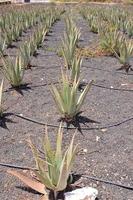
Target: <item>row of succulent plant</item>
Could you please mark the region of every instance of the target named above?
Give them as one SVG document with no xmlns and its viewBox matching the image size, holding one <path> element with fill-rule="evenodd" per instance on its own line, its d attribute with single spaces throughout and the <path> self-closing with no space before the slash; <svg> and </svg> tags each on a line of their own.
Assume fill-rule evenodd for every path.
<svg viewBox="0 0 133 200">
<path fill-rule="evenodd" d="M 79 89 L 80 81 L 80 70 L 82 62 L 82 60 L 81 56 L 76 56 L 76 51 L 77 43 L 80 37 L 80 31 L 77 27 L 72 18 L 67 18 L 66 21 L 66 32 L 65 32 L 62 44 L 62 49 L 63 55 L 65 62 L 65 70 L 62 70 L 61 79 L 59 86 L 59 87 L 54 86 L 56 85 L 52 85 L 52 91 L 51 89 L 56 104 L 61 114 L 61 119 L 69 123 L 76 120 L 76 117 L 80 114 L 81 108 L 81 107 L 90 88 L 92 83 L 92 81 L 88 84 L 86 86 L 80 95 Z"/>
<path fill-rule="evenodd" d="M 66 40 L 63 41 L 63 48 L 62 50 L 64 55 L 65 63 L 65 68 L 61 72 L 61 79 L 58 87 L 54 85 L 52 85 L 51 91 L 58 109 L 61 115 L 61 120 L 66 121 L 64 122 L 70 123 L 76 120 L 76 117 L 80 114 L 81 110 L 81 106 L 82 106 L 86 96 L 91 86 L 92 81 L 88 84 L 86 86 L 82 92 L 80 93 L 78 89 L 80 82 L 80 69 L 82 62 L 81 56 L 77 57 L 76 54 L 76 46 L 80 36 L 80 32 L 76 25 L 70 17 L 66 21 Z M 36 162 L 38 170 L 36 174 L 39 179 L 47 188 L 52 190 L 54 195 L 54 200 L 56 200 L 57 194 L 60 191 L 64 190 L 67 186 L 67 185 L 71 184 L 72 178 L 70 175 L 74 161 L 77 150 L 77 146 L 74 147 L 74 135 L 72 138 L 70 145 L 62 158 L 61 145 L 62 139 L 62 135 L 61 124 L 57 136 L 56 150 L 54 154 L 47 135 L 47 128 L 46 130 L 46 134 L 44 146 L 44 149 L 46 157 L 46 163 L 45 165 L 44 160 L 39 158 L 39 155 L 37 150 L 31 142 L 30 143 Z M 72 54 L 69 51 L 68 44 L 74 48 L 72 53 L 73 57 L 71 55 L 68 60 L 66 54 Z M 47 164 L 48 172 L 44 172 L 44 166 L 46 167 Z M 72 44 L 71 40 L 74 41 Z M 74 44 L 74 47 L 71 45 Z M 64 44 L 67 43 L 67 45 Z"/>
<path fill-rule="evenodd" d="M 100 30 L 100 44 L 101 48 L 109 52 L 117 58 L 122 66 L 120 69 L 125 69 L 126 72 L 128 72 L 130 68 L 131 70 L 130 60 L 133 55 L 133 41 L 128 39 L 122 35 L 121 34 L 121 33 L 115 30 L 116 31 L 111 31 L 107 32 L 102 30 L 101 32 Z"/>
<path fill-rule="evenodd" d="M 1 16 L 0 21 L 0 52 L 3 53 L 4 53 L 4 49 L 9 46 L 12 45 L 12 42 L 17 40 L 22 34 L 22 32 L 26 31 L 29 28 L 38 24 L 45 22 L 46 26 L 49 27 L 51 26 L 54 21 L 58 19 L 61 11 L 60 12 L 56 9 L 43 9 L 39 10 L 39 14 L 38 15 L 38 10 L 34 11 L 35 10 L 31 10 L 29 13 L 28 11 L 17 13 L 19 12 L 13 12 L 9 15 L 3 16 Z"/>
<path fill-rule="evenodd" d="M 133 56 L 133 41 L 127 37 L 126 37 L 125 33 L 127 33 L 131 38 L 133 29 L 132 28 L 132 22 L 130 19 L 131 16 L 129 17 L 127 12 L 124 11 L 120 12 L 120 9 L 116 8 L 103 10 L 103 8 L 94 8 L 92 9 L 88 8 L 90 9 L 81 10 L 81 13 L 84 18 L 88 21 L 90 28 L 92 32 L 98 33 L 99 39 L 99 44 L 101 49 L 108 52 L 109 53 L 113 54 L 119 61 L 122 65 L 123 66 L 119 69 L 124 69 L 127 73 L 131 67 L 129 62 L 131 57 Z"/>
<path fill-rule="evenodd" d="M 71 68 L 74 56 L 75 56 L 75 52 L 77 47 L 77 43 L 80 37 L 80 31 L 81 30 L 77 29 L 76 25 L 72 19 L 73 18 L 67 18 L 66 21 L 66 33 L 65 31 L 64 36 L 62 40 L 62 54 L 64 58 L 65 62 L 65 64 L 68 69 Z"/>
<path fill-rule="evenodd" d="M 131 70 L 130 60 L 133 55 L 133 41 L 126 38 L 126 37 L 116 30 L 110 30 L 106 28 L 104 29 L 99 31 L 100 39 L 100 44 L 101 48 L 115 56 L 119 61 L 122 66 L 120 69 L 125 69 L 126 72 L 128 72 L 130 68 Z"/>
<path fill-rule="evenodd" d="M 10 16 L 2 19 L 1 20 L 1 27 L 0 25 L 1 33 L 2 43 L 4 43 L 7 47 L 13 44 L 12 43 L 12 42 L 17 40 L 22 34 L 23 31 L 25 31 L 32 26 L 36 24 L 37 20 L 37 16 L 33 14 L 32 15 L 32 11 L 31 13 L 25 13 L 25 15 L 20 13 L 21 14 L 12 13 L 12 15 L 7 15 Z M 2 51 L 4 49 L 3 47 Z M 3 53 L 3 51 L 0 52 Z"/>
<path fill-rule="evenodd" d="M 81 10 L 81 13 L 86 20 L 88 21 L 91 31 L 93 32 L 93 29 L 97 34 L 99 26 L 99 22 L 106 22 L 106 24 L 110 24 L 111 26 L 112 27 L 117 30 L 127 34 L 130 37 L 132 37 L 133 35 L 132 33 L 133 21 L 132 15 L 128 12 L 118 8 L 101 8 L 95 7 L 97 8 L 93 8 L 85 9 Z"/>
<path fill-rule="evenodd" d="M 13 26 L 14 26 L 19 23 L 23 23 L 23 26 L 25 26 L 25 28 L 31 27 L 32 26 L 39 22 L 41 18 L 40 16 L 45 15 L 45 11 L 47 11 L 47 9 L 44 9 L 44 6 L 41 10 L 37 8 L 36 10 L 30 9 L 31 10 L 27 9 L 22 9 L 21 11 L 15 10 L 14 10 L 7 14 L 7 12 L 5 15 L 1 15 L 0 18 L 0 28 L 2 29 L 6 29 L 7 27 L 10 28 Z"/>
<path fill-rule="evenodd" d="M 96 33 L 98 33 L 100 20 L 99 19 L 99 14 L 97 14 L 97 9 L 88 9 L 90 10 L 86 9 L 84 9 L 80 11 L 81 14 L 86 21 L 87 21 L 91 32 Z"/>
<path fill-rule="evenodd" d="M 36 30 L 30 38 L 28 42 L 27 40 L 20 48 L 20 51 L 25 63 L 24 62 L 25 69 L 32 67 L 30 62 L 31 56 L 35 55 L 38 48 L 41 47 L 42 44 L 44 40 L 46 35 L 49 31 L 52 25 L 59 19 L 61 12 L 61 10 L 59 13 L 59 10 L 55 10 L 51 9 L 53 10 L 48 10 L 47 14 L 43 20 L 39 25 Z"/>
<path fill-rule="evenodd" d="M 70 175 L 74 161 L 77 150 L 77 146 L 78 145 L 74 146 L 74 136 L 73 136 L 69 146 L 63 157 L 62 154 L 61 144 L 62 142 L 62 130 L 60 125 L 58 133 L 56 146 L 56 150 L 54 152 L 50 143 L 47 132 L 47 127 L 45 133 L 45 137 L 43 145 L 46 158 L 46 160 L 41 159 L 39 155 L 38 151 L 34 145 L 29 141 L 36 163 L 37 169 L 39 171 L 35 172 L 35 173 L 40 182 L 49 189 L 53 192 L 53 199 L 56 200 L 58 192 L 64 190 L 67 186 L 67 185 L 71 184 L 72 178 Z M 76 117 L 81 111 L 81 107 L 89 90 L 92 82 L 88 83 L 80 95 L 78 89 L 80 82 L 80 69 L 82 61 L 81 57 L 77 57 L 75 51 L 71 61 L 70 69 L 69 67 L 62 69 L 61 80 L 59 86 L 52 85 L 51 91 L 62 118 L 60 119 L 68 123 L 74 121 Z M 72 21 L 72 19 L 68 19 L 66 22 L 66 33 L 68 37 L 76 37 L 77 42 L 79 38 L 79 31 L 76 26 Z M 46 194 L 41 191 L 46 199 Z M 68 26 L 71 30 L 69 33 Z M 16 175 L 20 178 L 19 174 Z M 72 34 L 76 34 L 75 36 Z M 64 58 L 66 57 L 64 54 Z M 70 27 L 73 26 L 75 27 Z M 15 175 L 17 174 L 12 174 Z M 76 51 L 76 47 L 75 50 Z"/>
<path fill-rule="evenodd" d="M 46 33 L 47 33 L 54 22 L 58 18 L 59 18 L 59 12 L 58 15 L 57 14 L 57 10 L 56 12 L 46 16 L 48 17 L 46 18 L 50 18 L 46 24 L 46 20 L 39 25 L 36 30 L 30 37 L 29 41 L 23 42 L 25 43 L 20 46 L 20 51 L 19 49 L 18 54 L 15 59 L 15 64 L 13 60 L 8 55 L 8 58 L 4 58 L 1 54 L 1 59 L 3 64 L 2 71 L 7 80 L 10 82 L 11 86 L 16 88 L 21 86 L 23 84 L 23 80 L 25 69 L 27 69 L 31 67 L 31 56 L 33 56 L 36 52 L 43 42 L 45 38 Z M 55 17 L 57 16 L 57 18 Z"/>
</svg>

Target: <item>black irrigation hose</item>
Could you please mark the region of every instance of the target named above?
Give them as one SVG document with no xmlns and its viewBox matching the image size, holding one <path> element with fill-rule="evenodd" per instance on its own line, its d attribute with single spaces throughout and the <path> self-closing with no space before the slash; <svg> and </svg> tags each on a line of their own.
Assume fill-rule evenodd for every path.
<svg viewBox="0 0 133 200">
<path fill-rule="evenodd" d="M 36 168 L 32 168 L 23 166 L 16 165 L 4 163 L 0 163 L 0 166 L 11 168 L 19 169 L 26 170 L 38 170 Z"/>
<path fill-rule="evenodd" d="M 111 87 L 104 86 L 96 84 L 92 84 L 92 86 L 104 89 L 112 90 L 116 91 L 125 92 L 133 92 L 133 90 L 123 89 L 122 89 Z M 31 88 L 43 87 L 48 86 L 52 84 L 59 84 L 59 81 L 54 81 L 56 82 L 51 83 L 53 82 L 49 83 L 46 83 L 42 85 L 29 85 L 30 89 Z M 14 88 L 10 88 L 3 91 L 4 92 L 7 93 L 5 92 L 10 92 L 14 90 Z"/>
<path fill-rule="evenodd" d="M 133 92 L 133 90 L 123 89 L 122 89 L 111 87 L 104 86 L 96 84 L 92 84 L 93 86 L 105 89 L 113 90 L 117 91 L 128 92 Z"/>
<path fill-rule="evenodd" d="M 82 66 L 87 69 L 89 68 L 94 70 L 95 69 L 101 71 L 107 72 L 111 74 L 111 73 L 116 74 L 124 75 L 129 76 L 133 76 L 132 72 L 131 74 L 127 73 L 122 72 L 124 73 L 120 72 L 117 71 L 119 70 L 113 71 L 112 71 L 104 69 L 94 67 L 86 66 Z"/>
<path fill-rule="evenodd" d="M 103 179 L 91 176 L 90 176 L 83 174 L 80 176 L 87 179 L 90 179 L 96 181 L 102 182 L 106 184 L 114 185 L 125 189 L 132 190 L 133 190 L 133 187 L 124 185 L 122 184 L 111 181 L 110 181 Z M 0 166 L 5 167 L 18 169 L 25 170 L 34 170 L 32 171 L 37 170 L 37 168 L 33 168 L 27 167 L 23 166 L 25 167 L 22 166 L 10 164 L 4 163 L 0 163 Z"/>
<path fill-rule="evenodd" d="M 39 121 L 28 117 L 23 116 L 23 114 L 13 113 L 11 114 L 22 119 L 35 123 L 40 125 L 44 125 L 45 126 L 46 125 L 52 127 L 59 128 L 59 125 L 49 124 L 48 124 L 44 122 Z M 64 128 L 68 128 L 66 127 L 61 127 Z M 69 127 L 69 129 L 70 129 L 70 128 Z"/>
<path fill-rule="evenodd" d="M 133 187 L 118 183 L 111 181 L 110 181 L 103 179 L 99 178 L 86 175 L 82 174 L 81 176 L 85 178 L 90 179 L 96 181 L 102 182 L 106 184 L 114 185 L 125 189 L 132 190 L 133 190 Z"/>
<path fill-rule="evenodd" d="M 85 130 L 98 130 L 102 129 L 109 128 L 113 127 L 118 126 L 129 121 L 133 120 L 133 117 L 131 117 L 127 119 L 120 122 L 113 123 L 108 125 L 105 125 L 101 127 L 83 127 L 80 129 Z M 41 125 L 45 125 L 44 126 L 46 125 L 50 127 L 60 128 L 59 127 L 59 125 L 50 124 L 43 122 L 27 117 L 26 117 L 22 114 L 15 113 L 11 113 L 15 116 L 31 122 Z M 77 128 L 73 127 L 62 126 L 62 128 L 67 129 L 75 129 Z"/>
</svg>

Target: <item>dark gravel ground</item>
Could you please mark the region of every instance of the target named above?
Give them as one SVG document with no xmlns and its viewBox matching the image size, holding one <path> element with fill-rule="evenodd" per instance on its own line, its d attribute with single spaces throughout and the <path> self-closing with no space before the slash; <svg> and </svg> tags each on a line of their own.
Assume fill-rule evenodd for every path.
<svg viewBox="0 0 133 200">
<path fill-rule="evenodd" d="M 133 138 L 132 134 L 133 128 L 133 121 L 129 119 L 133 118 L 133 107 L 132 103 L 133 97 L 133 92 L 127 90 L 133 90 L 133 74 L 126 75 L 124 72 L 118 72 L 115 70 L 121 66 L 114 57 L 98 57 L 96 58 L 84 59 L 81 74 L 82 78 L 88 81 L 94 79 L 96 84 L 104 87 L 92 86 L 90 93 L 87 96 L 83 109 L 83 116 L 87 117 L 92 120 L 100 122 L 100 124 L 94 123 L 88 123 L 87 126 L 81 125 L 84 128 L 94 128 L 93 130 L 83 130 L 82 134 L 77 131 L 75 139 L 81 149 L 81 151 L 77 157 L 74 170 L 78 173 L 84 173 L 88 175 L 110 180 L 130 186 L 133 186 Z M 61 44 L 61 39 L 65 27 L 63 19 L 54 25 L 51 32 L 44 43 L 42 48 L 39 49 L 37 58 L 33 57 L 32 62 L 36 67 L 26 71 L 24 81 L 31 84 L 29 90 L 23 90 L 23 96 L 13 91 L 7 92 L 4 95 L 5 103 L 8 108 L 8 112 L 12 112 L 23 113 L 23 115 L 29 117 L 45 122 L 53 124 L 58 124 L 59 114 L 56 108 L 50 92 L 50 85 L 45 85 L 52 82 L 57 82 L 60 76 L 60 71 L 63 66 L 63 60 L 56 54 L 57 50 Z M 25 166 L 34 166 L 30 150 L 25 140 L 30 137 L 41 148 L 41 140 L 44 135 L 44 126 L 38 125 L 16 117 L 10 116 L 12 123 L 7 123 L 7 129 L 0 128 L 0 162 L 10 163 Z M 34 199 L 38 200 L 40 196 L 32 191 L 25 190 L 21 187 L 25 186 L 15 178 L 7 174 L 6 173 L 6 168 L 0 167 L 0 200 L 29 200 Z M 114 186 L 103 184 L 99 182 L 94 182 L 89 180 L 83 179 L 83 183 L 86 185 L 93 186 L 99 190 L 98 200 L 133 200 L 133 191 Z M 87 46 L 97 39 L 97 35 L 90 32 L 83 19 L 77 15 L 77 26 L 81 28 L 81 40 L 79 44 L 81 46 Z M 64 131 L 64 146 L 67 146 L 73 134 L 74 130 L 67 131 Z M 57 129 L 49 127 L 49 135 L 51 139 L 54 143 Z M 126 121 L 117 126 L 113 126 L 109 129 L 108 126 L 117 122 Z M 107 125 L 108 127 L 98 130 L 94 127 L 103 127 Z M 5 80 L 5 88 L 6 90 L 9 86 Z M 130 83 L 130 86 L 121 86 L 125 83 Z M 119 88 L 120 90 L 112 90 L 115 88 Z M 126 89 L 123 91 L 120 89 Z"/>
</svg>

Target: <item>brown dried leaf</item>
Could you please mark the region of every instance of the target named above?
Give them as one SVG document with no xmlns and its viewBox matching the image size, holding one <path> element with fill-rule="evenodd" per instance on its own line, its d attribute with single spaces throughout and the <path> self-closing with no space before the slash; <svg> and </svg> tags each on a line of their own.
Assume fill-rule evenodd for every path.
<svg viewBox="0 0 133 200">
<path fill-rule="evenodd" d="M 39 199 L 42 200 L 49 200 L 48 195 L 44 195 Z"/>
<path fill-rule="evenodd" d="M 15 170 L 7 170 L 7 174 L 8 173 L 14 176 L 15 176 L 21 180 L 21 181 L 34 190 L 38 192 L 47 196 L 47 191 L 46 193 L 45 185 L 44 185 L 41 183 L 32 179 L 32 178 L 27 177 L 24 173 L 21 173 Z"/>
</svg>

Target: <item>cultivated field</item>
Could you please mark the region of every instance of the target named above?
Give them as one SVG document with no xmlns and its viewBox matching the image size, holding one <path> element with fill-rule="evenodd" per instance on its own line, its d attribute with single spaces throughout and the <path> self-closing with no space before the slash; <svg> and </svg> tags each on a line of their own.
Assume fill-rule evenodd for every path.
<svg viewBox="0 0 133 200">
<path fill-rule="evenodd" d="M 98 200 L 133 200 L 133 90 L 133 9 L 131 6 L 83 5 L 49 5 L 29 5 L 23 6 L 0 6 L 0 93 L 0 200 L 41 200 L 43 191 L 42 193 L 37 187 L 28 187 L 20 180 L 16 176 L 24 180 L 25 178 L 15 172 L 20 172 L 38 182 L 38 180 L 47 187 L 47 192 L 54 191 L 53 197 L 49 197 L 49 200 L 64 199 L 56 195 L 58 191 L 66 189 L 67 185 L 72 189 L 85 186 L 91 186 L 95 188 L 99 191 Z M 56 155 L 50 151 L 47 139 L 47 131 L 53 148 L 55 147 L 58 129 L 62 120 L 63 130 L 63 143 L 62 148 L 63 152 L 70 146 L 70 142 L 75 132 L 74 145 L 78 144 L 77 150 L 69 151 L 70 155 L 63 160 L 59 154 L 60 149 Z M 79 186 L 76 181 L 73 187 L 68 177 L 71 171 L 78 175 L 85 174 L 80 178 Z M 102 179 L 121 185 L 106 184 Z M 29 137 L 32 142 L 39 150 L 37 151 L 29 141 Z M 8 167 L 19 168 L 23 169 L 12 169 L 7 173 Z M 57 184 L 59 180 L 59 175 L 63 177 L 61 183 Z M 44 137 L 45 150 L 45 154 L 42 145 Z M 61 175 L 61 160 L 64 165 Z M 69 159 L 73 162 L 73 167 L 69 164 Z M 70 165 L 70 170 L 66 167 L 66 163 Z M 35 168 L 40 172 L 26 168 Z M 35 163 L 33 153 L 36 156 L 36 166 Z M 44 128 L 47 123 L 48 131 Z M 96 178 L 98 180 L 93 180 L 88 177 Z M 75 159 L 70 157 L 75 154 Z M 1 166 L 5 164 L 9 167 L 3 166 Z M 45 180 L 47 174 L 49 177 Z"/>
</svg>

